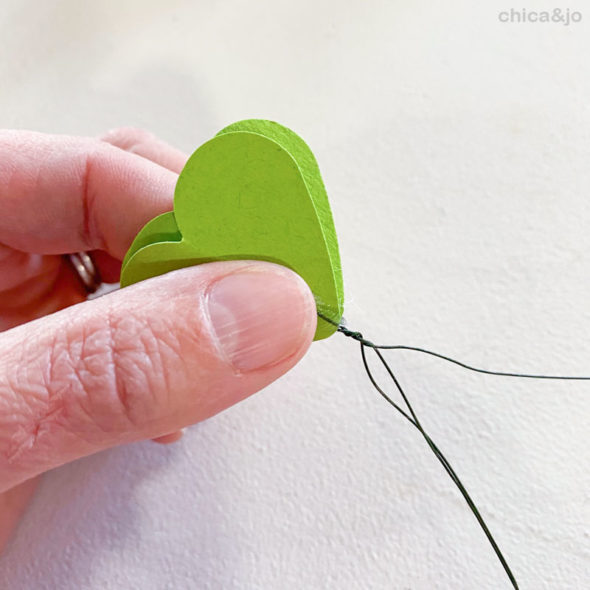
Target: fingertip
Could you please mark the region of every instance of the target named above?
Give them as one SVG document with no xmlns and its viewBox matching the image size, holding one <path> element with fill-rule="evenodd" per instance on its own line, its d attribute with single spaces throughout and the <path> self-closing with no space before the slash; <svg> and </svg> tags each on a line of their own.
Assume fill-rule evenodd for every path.
<svg viewBox="0 0 590 590">
<path fill-rule="evenodd" d="M 155 442 L 161 444 L 171 444 L 176 442 L 183 438 L 186 429 L 181 429 L 181 430 L 158 437 L 151 439 Z"/>
<path fill-rule="evenodd" d="M 181 151 L 155 136 L 154 134 L 144 129 L 132 127 L 118 127 L 110 130 L 99 138 L 100 140 L 110 144 L 123 150 L 140 156 L 151 161 L 176 173 L 180 173 L 186 162 L 188 156 Z"/>
</svg>

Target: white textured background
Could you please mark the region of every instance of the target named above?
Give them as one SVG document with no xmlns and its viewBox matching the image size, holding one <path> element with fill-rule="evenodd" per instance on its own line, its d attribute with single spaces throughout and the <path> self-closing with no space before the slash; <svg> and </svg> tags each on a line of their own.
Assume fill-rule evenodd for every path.
<svg viewBox="0 0 590 590">
<path fill-rule="evenodd" d="M 580 1 L 562 6 L 581 9 L 584 20 L 577 25 L 499 24 L 497 12 L 509 3 L 339 0 L 189 2 L 4 0 L 0 6 L 0 125 L 74 134 L 96 134 L 117 125 L 143 126 L 190 152 L 226 124 L 245 117 L 274 118 L 301 133 L 317 155 L 331 199 L 341 243 L 349 323 L 374 340 L 427 346 L 489 368 L 572 373 L 590 373 L 590 75 L 590 6 Z M 48 474 L 0 567 L 1 590 L 74 589 L 500 589 L 509 587 L 499 564 L 460 496 L 419 436 L 370 389 L 353 342 L 337 336 L 315 345 L 297 369 L 259 395 L 189 431 L 182 443 L 166 448 L 147 442 L 93 456 Z M 437 360 L 410 353 L 390 356 L 426 425 L 471 489 L 524 589 L 587 589 L 590 559 L 588 447 L 589 385 L 519 381 L 473 375 Z M 530 1 L 530 10 L 556 4 Z"/>
</svg>

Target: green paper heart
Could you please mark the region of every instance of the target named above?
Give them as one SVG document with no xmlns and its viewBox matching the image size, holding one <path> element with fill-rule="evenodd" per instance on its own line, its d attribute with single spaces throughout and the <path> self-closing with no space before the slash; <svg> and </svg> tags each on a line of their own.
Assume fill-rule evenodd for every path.
<svg viewBox="0 0 590 590">
<path fill-rule="evenodd" d="M 274 122 L 261 120 L 246 120 L 228 126 L 194 152 L 181 172 L 175 190 L 174 211 L 162 214 L 146 224 L 136 237 L 124 259 L 120 284 L 124 286 L 183 267 L 219 260 L 253 259 L 271 261 L 291 268 L 307 282 L 315 296 L 319 316 L 315 340 L 326 338 L 334 332 L 342 317 L 343 291 L 341 268 L 337 240 L 329 203 L 316 160 L 308 146 L 292 131 Z"/>
</svg>

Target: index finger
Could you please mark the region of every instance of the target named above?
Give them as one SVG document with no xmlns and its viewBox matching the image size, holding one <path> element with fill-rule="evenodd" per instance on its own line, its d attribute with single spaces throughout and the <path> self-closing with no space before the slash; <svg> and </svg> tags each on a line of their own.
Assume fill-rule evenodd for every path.
<svg viewBox="0 0 590 590">
<path fill-rule="evenodd" d="M 103 250 L 121 260 L 139 229 L 150 219 L 173 208 L 173 197 L 177 174 L 141 156 L 125 151 L 98 139 L 45 134 L 27 131 L 0 131 L 0 240 L 3 244 L 22 251 L 44 254 L 59 254 L 82 250 Z"/>
</svg>

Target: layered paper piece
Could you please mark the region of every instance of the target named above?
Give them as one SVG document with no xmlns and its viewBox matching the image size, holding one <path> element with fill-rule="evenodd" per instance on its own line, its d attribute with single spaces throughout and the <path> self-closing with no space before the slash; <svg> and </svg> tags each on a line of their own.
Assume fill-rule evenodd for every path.
<svg viewBox="0 0 590 590">
<path fill-rule="evenodd" d="M 136 237 L 123 261 L 120 285 L 124 286 L 180 268 L 213 261 L 250 259 L 270 261 L 291 268 L 307 282 L 316 299 L 318 318 L 315 340 L 323 339 L 334 333 L 341 319 L 343 310 L 343 283 L 337 239 L 328 199 L 316 160 L 306 143 L 292 131 L 274 122 L 263 120 L 245 120 L 230 125 L 196 150 L 187 162 L 179 177 L 175 191 L 173 211 L 161 215 L 148 222 Z"/>
</svg>

